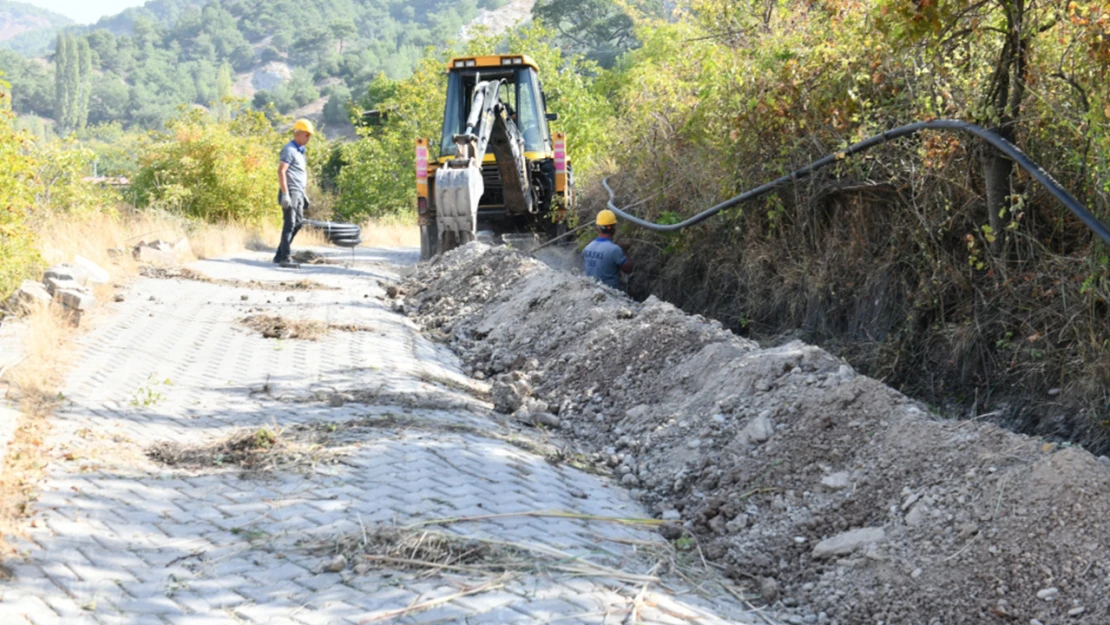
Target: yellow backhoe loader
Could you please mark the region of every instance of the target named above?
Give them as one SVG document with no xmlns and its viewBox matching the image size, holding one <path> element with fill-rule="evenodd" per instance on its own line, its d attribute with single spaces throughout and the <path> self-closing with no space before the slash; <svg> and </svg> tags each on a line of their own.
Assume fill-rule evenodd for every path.
<svg viewBox="0 0 1110 625">
<path fill-rule="evenodd" d="M 421 258 L 426 259 L 474 239 L 479 231 L 486 230 L 498 234 L 531 232 L 553 238 L 566 232 L 566 216 L 575 203 L 573 171 L 566 153 L 564 133 L 551 133 L 547 122 L 556 120 L 558 115 L 548 112 L 535 61 L 519 54 L 455 58 L 448 63 L 448 79 L 443 129 L 438 146 L 432 147 L 426 139 L 416 140 L 417 211 L 421 233 Z"/>
</svg>

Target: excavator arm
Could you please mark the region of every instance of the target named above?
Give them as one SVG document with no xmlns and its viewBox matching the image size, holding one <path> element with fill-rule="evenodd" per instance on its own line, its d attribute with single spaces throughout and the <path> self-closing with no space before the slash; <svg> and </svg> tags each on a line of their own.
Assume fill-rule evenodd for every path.
<svg viewBox="0 0 1110 625">
<path fill-rule="evenodd" d="M 500 94 L 505 80 L 478 81 L 474 89 L 469 114 L 463 133 L 452 136 L 456 147 L 456 156 L 436 171 L 435 186 L 435 201 L 441 252 L 474 239 L 476 229 L 479 201 L 484 191 L 482 164 L 487 150 L 494 155 L 503 186 L 506 206 L 511 213 L 536 213 L 536 202 L 527 171 L 523 136 L 513 119 L 510 107 L 501 100 Z"/>
</svg>

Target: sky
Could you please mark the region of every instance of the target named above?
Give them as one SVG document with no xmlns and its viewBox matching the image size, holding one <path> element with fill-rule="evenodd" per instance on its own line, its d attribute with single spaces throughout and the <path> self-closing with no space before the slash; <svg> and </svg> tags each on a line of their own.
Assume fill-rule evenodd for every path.
<svg viewBox="0 0 1110 625">
<path fill-rule="evenodd" d="M 127 8 L 144 4 L 144 0 L 18 0 L 38 7 L 50 10 L 70 18 L 79 23 L 86 24 L 94 23 L 101 17 L 115 14 Z"/>
</svg>

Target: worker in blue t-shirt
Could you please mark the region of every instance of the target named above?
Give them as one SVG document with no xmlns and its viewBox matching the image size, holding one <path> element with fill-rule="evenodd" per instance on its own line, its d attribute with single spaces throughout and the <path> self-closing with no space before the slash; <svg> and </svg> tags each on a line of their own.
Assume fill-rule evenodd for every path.
<svg viewBox="0 0 1110 625">
<path fill-rule="evenodd" d="M 620 289 L 620 272 L 628 273 L 632 271 L 632 263 L 627 256 L 627 244 L 618 244 L 613 241 L 617 221 L 614 213 L 610 210 L 603 210 L 597 214 L 596 222 L 599 237 L 586 246 L 582 253 L 586 274 L 613 288 Z"/>
<path fill-rule="evenodd" d="M 279 190 L 278 197 L 283 213 L 283 225 L 280 242 L 273 262 L 285 266 L 296 266 L 291 261 L 291 243 L 305 221 L 305 210 L 310 204 L 307 194 L 307 179 L 306 146 L 314 134 L 313 124 L 308 119 L 298 119 L 293 126 L 293 140 L 286 144 L 280 152 L 278 170 Z"/>
</svg>

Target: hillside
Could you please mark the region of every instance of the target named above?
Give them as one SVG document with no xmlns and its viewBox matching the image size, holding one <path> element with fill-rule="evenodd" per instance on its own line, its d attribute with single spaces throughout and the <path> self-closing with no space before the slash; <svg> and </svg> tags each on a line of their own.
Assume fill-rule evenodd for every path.
<svg viewBox="0 0 1110 625">
<path fill-rule="evenodd" d="M 334 104 L 323 111 L 328 121 L 345 122 L 344 103 L 381 73 L 397 79 L 408 75 L 428 47 L 442 47 L 460 39 L 460 32 L 484 10 L 498 9 L 506 0 L 307 0 L 296 3 L 274 3 L 262 0 L 223 1 L 183 0 L 156 0 L 102 20 L 78 34 L 74 46 L 89 45 L 93 77 L 88 98 L 86 123 L 121 122 L 125 127 L 157 128 L 183 104 L 207 105 L 228 94 L 249 97 L 258 108 L 273 105 L 279 112 L 288 113 L 326 98 Z M 54 92 L 53 71 L 34 61 L 5 55 L 1 59 L 12 87 L 15 112 L 55 118 L 54 106 L 42 97 Z M 220 84 L 221 71 L 230 75 L 234 90 Z"/>
<path fill-rule="evenodd" d="M 141 6 L 126 9 L 115 15 L 102 17 L 88 30 L 93 31 L 102 29 L 107 30 L 116 35 L 131 34 L 137 21 L 146 20 L 152 21 L 164 28 L 172 28 L 181 14 L 189 8 L 198 9 L 207 4 L 208 0 L 150 0 Z"/>
<path fill-rule="evenodd" d="M 26 55 L 37 55 L 45 53 L 59 28 L 73 23 L 70 19 L 56 13 L 24 3 L 0 0 L 0 47 L 16 51 Z"/>
</svg>

